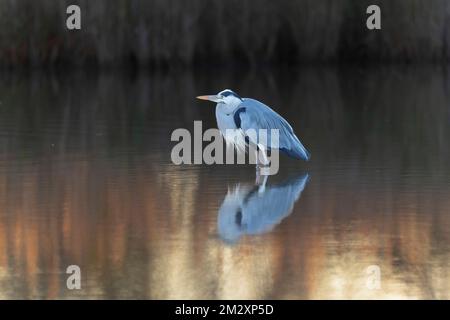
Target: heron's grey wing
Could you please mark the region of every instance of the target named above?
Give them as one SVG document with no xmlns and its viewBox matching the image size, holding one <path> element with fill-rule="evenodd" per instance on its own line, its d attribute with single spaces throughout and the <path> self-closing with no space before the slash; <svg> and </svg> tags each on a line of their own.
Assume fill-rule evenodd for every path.
<svg viewBox="0 0 450 320">
<path fill-rule="evenodd" d="M 294 204 L 299 198 L 301 193 L 304 189 L 309 178 L 308 173 L 282 184 L 266 187 L 266 189 L 261 195 L 256 191 L 249 196 L 244 202 L 242 206 L 242 220 L 241 224 L 245 229 L 245 233 L 252 234 L 259 234 L 270 230 L 279 223 L 292 212 Z"/>
<path fill-rule="evenodd" d="M 247 135 L 248 139 L 253 143 L 260 143 L 269 148 L 276 148 L 290 156 L 299 159 L 309 160 L 310 156 L 309 153 L 294 133 L 292 128 L 286 120 L 268 106 L 254 99 L 244 98 L 243 101 L 235 111 L 234 114 L 234 119 L 236 126 L 246 132 L 249 130 L 256 130 L 256 135 Z M 279 129 L 279 138 L 278 145 L 274 145 L 271 138 L 271 129 Z M 267 137 L 266 141 L 257 140 L 259 129 L 267 129 Z"/>
</svg>

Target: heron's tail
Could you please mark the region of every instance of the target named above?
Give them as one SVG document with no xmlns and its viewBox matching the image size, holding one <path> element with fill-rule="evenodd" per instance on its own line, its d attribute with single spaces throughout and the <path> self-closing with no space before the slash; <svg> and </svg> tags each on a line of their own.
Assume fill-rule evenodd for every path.
<svg viewBox="0 0 450 320">
<path fill-rule="evenodd" d="M 289 156 L 298 159 L 309 161 L 311 156 L 310 154 L 296 136 L 295 142 L 291 147 L 290 149 L 285 148 L 281 148 L 280 150 Z"/>
</svg>

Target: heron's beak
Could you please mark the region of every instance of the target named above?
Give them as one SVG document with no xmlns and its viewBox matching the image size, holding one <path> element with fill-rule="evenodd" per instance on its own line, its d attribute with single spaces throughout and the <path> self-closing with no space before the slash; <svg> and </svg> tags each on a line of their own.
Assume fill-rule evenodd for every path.
<svg viewBox="0 0 450 320">
<path fill-rule="evenodd" d="M 221 97 L 217 95 L 205 95 L 201 96 L 197 96 L 196 98 L 201 100 L 205 100 L 215 102 L 219 102 L 221 101 Z"/>
</svg>

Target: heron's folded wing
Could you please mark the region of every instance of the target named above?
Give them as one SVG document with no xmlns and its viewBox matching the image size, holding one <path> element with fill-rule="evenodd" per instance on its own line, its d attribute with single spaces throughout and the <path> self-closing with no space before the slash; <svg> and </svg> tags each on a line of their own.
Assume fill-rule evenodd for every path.
<svg viewBox="0 0 450 320">
<path fill-rule="evenodd" d="M 295 158 L 307 160 L 309 159 L 309 153 L 296 136 L 292 128 L 286 120 L 269 107 L 257 100 L 245 98 L 239 107 L 234 111 L 234 118 L 236 126 L 244 131 L 252 143 L 260 143 L 268 148 L 275 148 L 280 150 Z M 279 140 L 276 144 L 275 135 L 272 139 L 271 129 L 278 129 Z M 260 129 L 265 129 L 267 139 L 262 139 Z"/>
</svg>

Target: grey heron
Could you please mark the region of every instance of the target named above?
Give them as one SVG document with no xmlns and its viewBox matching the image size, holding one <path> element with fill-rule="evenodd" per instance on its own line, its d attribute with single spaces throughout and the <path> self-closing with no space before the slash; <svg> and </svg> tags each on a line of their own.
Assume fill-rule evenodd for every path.
<svg viewBox="0 0 450 320">
<path fill-rule="evenodd" d="M 291 213 L 295 203 L 299 198 L 309 179 L 309 174 L 304 174 L 292 178 L 279 184 L 264 186 L 255 186 L 237 185 L 233 190 L 228 192 L 219 209 L 217 225 L 220 238 L 228 243 L 234 243 L 244 234 L 248 234 L 252 235 L 261 234 L 269 231 Z"/>
<path fill-rule="evenodd" d="M 279 114 L 263 103 L 251 98 L 242 98 L 230 89 L 226 89 L 215 95 L 209 95 L 197 96 L 198 99 L 211 101 L 217 103 L 215 112 L 218 127 L 225 139 L 227 143 L 234 145 L 238 149 L 243 149 L 250 144 L 257 147 L 255 148 L 261 152 L 261 157 L 257 155 L 257 170 L 260 165 L 264 167 L 269 164 L 267 155 L 267 151 L 276 149 L 286 154 L 291 157 L 308 161 L 311 156 L 295 134 L 290 124 Z M 266 141 L 261 141 L 258 136 L 245 134 L 250 130 L 254 130 L 258 133 L 261 128 L 267 130 L 267 137 Z M 231 138 L 226 134 L 227 130 L 234 130 L 240 132 L 240 139 Z M 278 140 L 275 145 L 270 137 L 270 132 L 273 128 L 278 130 Z"/>
</svg>

